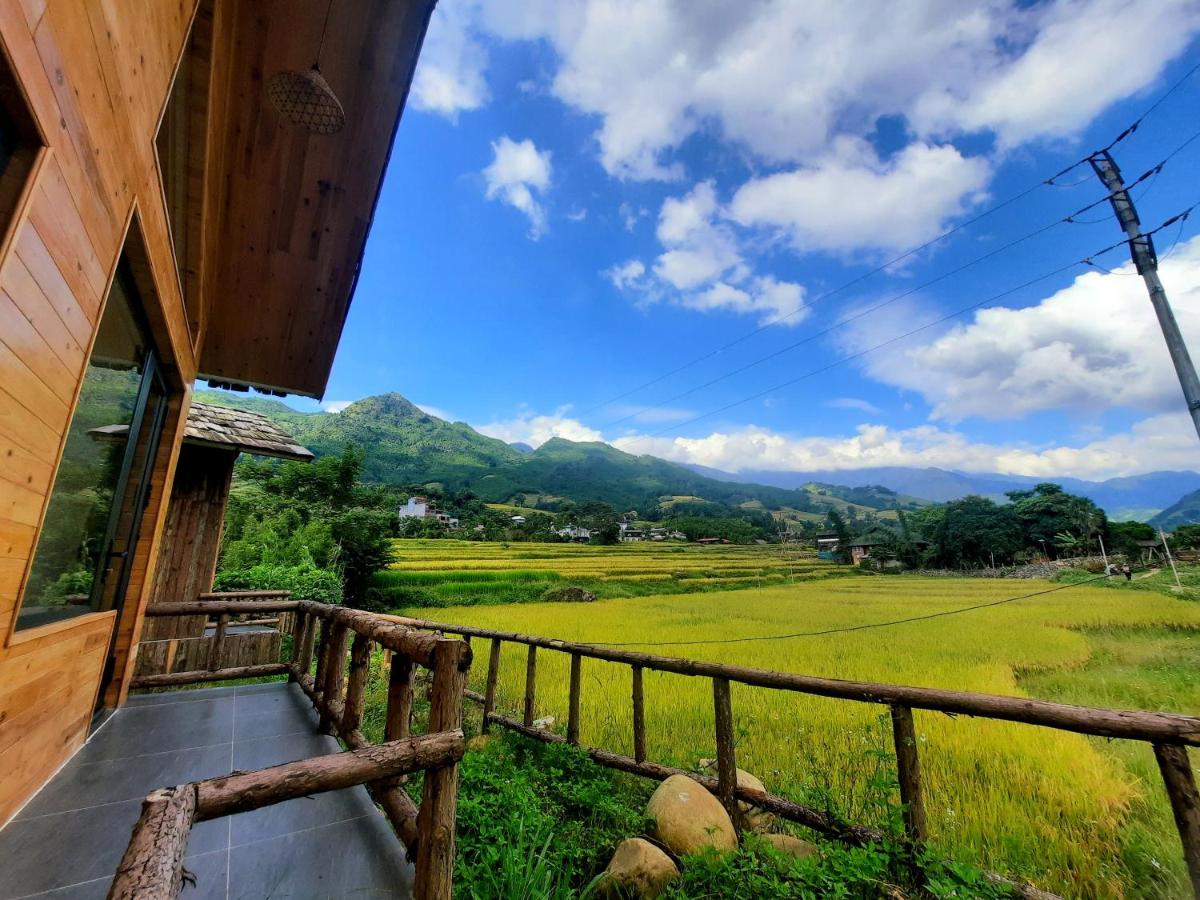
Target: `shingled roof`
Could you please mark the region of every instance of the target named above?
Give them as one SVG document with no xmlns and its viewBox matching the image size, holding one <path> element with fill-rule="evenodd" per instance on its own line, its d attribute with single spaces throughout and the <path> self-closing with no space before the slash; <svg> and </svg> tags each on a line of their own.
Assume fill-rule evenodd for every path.
<svg viewBox="0 0 1200 900">
<path fill-rule="evenodd" d="M 315 457 L 313 453 L 296 442 L 294 437 L 260 414 L 241 409 L 230 408 L 197 402 L 192 403 L 186 423 L 184 443 L 241 451 L 255 455 L 275 457 L 300 461 L 310 461 Z M 99 441 L 123 439 L 128 432 L 128 425 L 111 425 L 90 429 L 89 434 Z"/>
<path fill-rule="evenodd" d="M 257 455 L 307 461 L 314 459 L 314 454 L 296 442 L 295 438 L 261 414 L 246 410 L 193 402 L 188 415 L 184 442 L 216 447 L 226 447 Z"/>
</svg>

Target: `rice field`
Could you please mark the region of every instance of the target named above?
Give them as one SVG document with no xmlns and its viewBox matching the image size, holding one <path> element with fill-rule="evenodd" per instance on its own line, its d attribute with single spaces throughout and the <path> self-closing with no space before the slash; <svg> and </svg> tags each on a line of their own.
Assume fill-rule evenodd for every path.
<svg viewBox="0 0 1200 900">
<path fill-rule="evenodd" d="M 643 542 L 608 546 L 577 544 L 501 543 L 407 539 L 394 542 L 395 563 L 386 571 L 376 574 L 372 583 L 387 606 L 436 607 L 535 601 L 553 587 L 580 585 L 602 598 L 628 597 L 656 593 L 675 594 L 771 585 L 855 574 L 849 568 L 817 560 L 812 552 L 797 547 L 717 545 Z"/>
<path fill-rule="evenodd" d="M 934 842 L 943 852 L 1033 881 L 1068 896 L 1188 896 L 1178 842 L 1149 748 L 1028 726 L 915 712 Z M 928 621 L 831 636 L 737 644 L 633 649 L 840 678 L 877 680 L 1116 706 L 1137 706 L 1200 714 L 1195 664 L 1200 657 L 1200 604 L 1156 593 L 1081 586 L 1011 604 Z M 565 584 L 588 576 L 615 580 L 696 572 L 699 580 L 735 579 L 731 588 L 692 593 L 621 596 L 588 604 L 530 603 L 449 607 L 430 618 L 591 642 L 708 640 L 857 625 L 986 602 L 1050 587 L 1044 582 L 885 576 L 804 580 L 823 570 L 815 561 L 782 557 L 778 548 L 596 547 L 473 544 L 463 548 L 411 549 L 394 570 L 406 573 L 549 573 Z M 829 806 L 855 821 L 879 822 L 885 813 L 873 784 L 892 770 L 890 730 L 878 707 L 733 685 L 739 765 L 755 773 L 777 794 Z M 685 767 L 713 754 L 711 687 L 706 680 L 645 672 L 646 715 L 649 758 Z M 632 755 L 629 668 L 585 659 L 583 668 L 582 739 L 586 743 Z M 561 653 L 540 652 L 537 713 L 565 726 L 568 661 Z M 524 689 L 524 647 L 508 646 L 502 658 L 499 692 L 500 711 L 518 714 Z M 766 571 L 779 581 L 747 588 L 736 580 Z M 475 665 L 471 683 L 481 691 L 485 665 Z"/>
</svg>

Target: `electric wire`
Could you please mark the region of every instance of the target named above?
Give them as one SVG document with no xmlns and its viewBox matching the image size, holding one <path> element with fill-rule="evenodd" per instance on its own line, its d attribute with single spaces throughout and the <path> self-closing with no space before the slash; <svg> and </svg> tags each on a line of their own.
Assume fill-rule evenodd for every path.
<svg viewBox="0 0 1200 900">
<path fill-rule="evenodd" d="M 938 325 L 1053 277 L 1080 265 L 1092 265 L 1094 259 L 1129 243 L 1129 239 L 1124 239 L 1092 253 L 1088 257 L 1072 261 L 984 299 L 960 308 L 872 346 L 837 359 L 825 365 L 788 380 L 693 417 L 646 434 L 645 437 L 655 437 L 706 419 L 791 386 L 848 362 L 862 357 Z M 1156 228 L 1142 234 L 1150 236 L 1188 216 L 1197 204 L 1193 205 L 1172 217 Z"/>
<path fill-rule="evenodd" d="M 654 647 L 716 645 L 784 640 L 806 637 L 816 637 L 870 630 L 941 618 L 984 609 L 996 607 L 1085 585 L 1096 581 L 1114 577 L 1116 573 L 1104 573 L 1081 581 L 999 600 L 946 610 L 885 621 L 811 631 L 784 634 L 751 636 L 735 638 L 668 641 L 606 642 L 589 642 L 593 647 Z"/>
<path fill-rule="evenodd" d="M 873 276 L 889 269 L 909 258 L 1034 193 L 1045 186 L 1074 187 L 1092 179 L 1086 178 L 1065 185 L 1059 184 L 1057 180 L 1087 162 L 1098 153 L 1106 152 L 1136 133 L 1143 121 L 1150 115 L 1200 69 L 1199 62 L 1179 78 L 1129 125 L 1105 146 L 1078 159 L 1048 178 L 1040 180 L 1021 191 L 942 232 L 925 242 L 834 288 L 819 295 L 793 312 L 767 321 L 752 330 L 647 381 L 579 412 L 580 418 L 638 393 L 744 342 L 811 307 Z"/>
</svg>

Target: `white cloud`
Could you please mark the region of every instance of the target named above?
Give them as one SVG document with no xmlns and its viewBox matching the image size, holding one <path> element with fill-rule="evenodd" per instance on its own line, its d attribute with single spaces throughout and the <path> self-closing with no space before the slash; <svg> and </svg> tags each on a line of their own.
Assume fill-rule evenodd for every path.
<svg viewBox="0 0 1200 900">
<path fill-rule="evenodd" d="M 581 222 L 587 219 L 588 211 L 586 208 L 576 208 L 567 213 L 567 219 L 573 222 Z"/>
<path fill-rule="evenodd" d="M 601 433 L 568 416 L 569 406 L 559 407 L 553 414 L 539 414 L 524 410 L 512 419 L 495 421 L 485 425 L 474 426 L 476 430 L 486 435 L 500 439 L 508 443 L 525 442 L 536 448 L 553 437 L 559 437 L 574 441 L 602 441 Z"/>
<path fill-rule="evenodd" d="M 1196 467 L 1196 436 L 1189 417 L 1181 412 L 1150 417 L 1135 424 L 1130 430 L 1074 446 L 1043 447 L 1020 443 L 996 444 L 973 441 L 960 432 L 927 425 L 897 431 L 882 425 L 860 425 L 854 435 L 793 437 L 751 425 L 698 438 L 630 436 L 613 441 L 614 446 L 631 453 L 644 454 L 736 472 L 746 470 L 805 471 L 820 469 L 847 470 L 880 466 L 938 467 L 971 471 L 1053 477 L 1069 476 L 1099 479 L 1163 469 L 1191 469 Z"/>
<path fill-rule="evenodd" d="M 871 415 L 878 415 L 883 412 L 879 407 L 863 399 L 850 397 L 828 399 L 824 404 L 827 408 L 854 410 Z"/>
<path fill-rule="evenodd" d="M 536 240 L 545 232 L 546 215 L 540 199 L 549 187 L 551 178 L 551 155 L 549 151 L 539 151 L 533 141 L 528 139 L 517 142 L 505 135 L 492 144 L 494 159 L 483 172 L 486 183 L 486 195 L 488 199 L 499 199 L 524 213 L 530 221 L 530 237 Z"/>
<path fill-rule="evenodd" d="M 332 400 L 323 402 L 320 407 L 322 411 L 333 414 L 339 413 L 356 401 L 350 400 Z"/>
<path fill-rule="evenodd" d="M 1157 79 L 1167 62 L 1185 49 L 1200 28 L 1200 7 L 1192 0 L 1063 0 L 1028 10 L 1028 24 L 1013 16 L 1011 31 L 1019 31 L 1023 24 L 1037 31 L 1018 53 L 994 53 L 981 61 L 978 78 L 931 87 L 917 100 L 912 120 L 922 132 L 993 130 L 1009 146 L 1037 137 L 1060 137 L 1075 134 L 1116 99 L 1133 95 Z M 1154 54 L 1129 54 L 1128 47 L 1154 46 Z"/>
<path fill-rule="evenodd" d="M 636 207 L 627 202 L 622 202 L 619 207 L 618 212 L 625 230 L 632 232 L 640 220 L 649 215 L 649 210 L 644 207 Z"/>
<path fill-rule="evenodd" d="M 604 276 L 608 278 L 617 288 L 623 290 L 642 287 L 646 269 L 645 265 L 639 260 L 632 259 L 623 263 L 617 264 L 603 272 Z"/>
<path fill-rule="evenodd" d="M 944 230 L 950 220 L 984 197 L 983 189 L 992 173 L 989 163 L 979 157 L 965 157 L 952 145 L 935 146 L 914 141 L 887 162 L 881 161 L 867 141 L 845 138 L 836 141 L 830 151 L 811 165 L 747 181 L 735 194 L 730 205 L 731 217 L 744 226 L 768 226 L 789 238 L 798 251 L 848 251 L 864 247 L 894 251 L 921 244 Z"/>
<path fill-rule="evenodd" d="M 487 52 L 476 32 L 477 5 L 469 0 L 456 0 L 435 7 L 424 42 L 412 89 L 412 102 L 415 108 L 455 119 L 460 112 L 478 108 L 488 102 L 489 94 L 485 78 Z"/>
<path fill-rule="evenodd" d="M 613 0 L 492 0 L 480 8 L 486 26 L 501 38 L 546 41 L 558 56 L 550 91 L 567 105 L 600 118 L 596 137 L 603 166 L 621 178 L 679 178 L 682 166 L 671 155 L 693 134 L 712 131 L 770 163 L 795 163 L 825 150 L 837 135 L 866 136 L 881 116 L 906 116 L 919 135 L 991 130 L 1007 143 L 1074 133 L 1111 103 L 1147 87 L 1200 29 L 1200 8 L 1191 0 L 1054 0 L 1036 5 L 1009 0 L 969 3 L 947 0 L 821 4 L 768 0 L 751 4 L 617 2 Z M 1130 54 L 1129 47 L 1153 47 L 1155 52 Z"/>
<path fill-rule="evenodd" d="M 1019 417 L 1038 410 L 1073 409 L 1095 413 L 1121 407 L 1147 412 L 1167 411 L 1182 405 L 1179 385 L 1143 284 L 1129 264 L 1108 273 L 1089 272 L 1079 275 L 1070 285 L 1034 305 L 1019 309 L 997 307 L 978 311 L 971 322 L 953 327 L 933 340 L 865 358 L 867 372 L 876 380 L 919 392 L 933 407 L 933 417 L 952 421 L 971 416 L 999 419 Z M 1160 272 L 1181 329 L 1193 346 L 1200 345 L 1200 236 L 1180 245 L 1161 262 Z M 877 331 L 889 321 L 868 317 L 847 337 L 852 350 L 877 344 Z M 901 308 L 891 318 L 912 324 L 929 318 Z M 906 330 L 897 323 L 893 334 Z"/>
</svg>

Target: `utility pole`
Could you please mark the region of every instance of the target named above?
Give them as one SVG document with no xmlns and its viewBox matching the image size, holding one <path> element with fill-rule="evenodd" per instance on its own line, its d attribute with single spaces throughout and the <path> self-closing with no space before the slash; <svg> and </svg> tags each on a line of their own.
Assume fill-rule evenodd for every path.
<svg viewBox="0 0 1200 900">
<path fill-rule="evenodd" d="M 1151 235 L 1142 234 L 1136 210 L 1123 181 L 1119 168 L 1109 152 L 1105 150 L 1095 154 L 1088 160 L 1110 195 L 1110 201 L 1117 219 L 1128 237 L 1132 259 L 1148 290 L 1151 303 L 1157 316 L 1191 416 L 1198 435 L 1200 437 L 1200 382 L 1157 272 L 1157 259 Z"/>
</svg>

